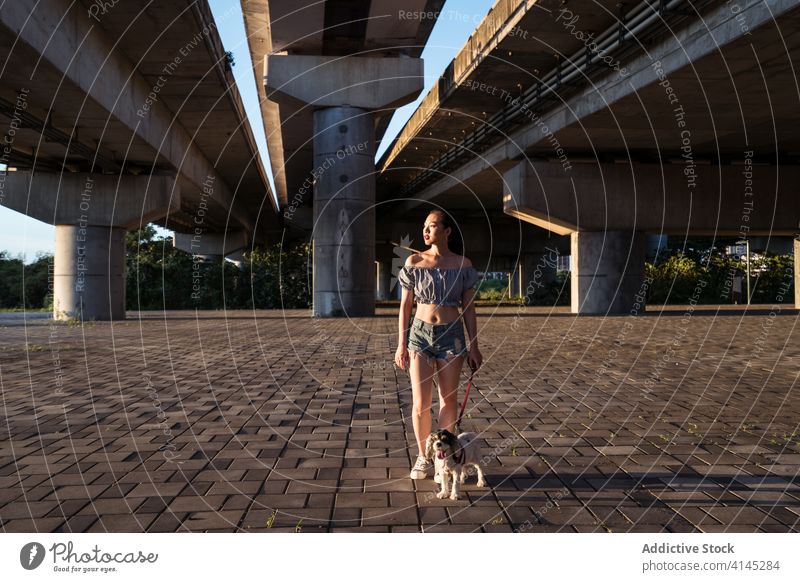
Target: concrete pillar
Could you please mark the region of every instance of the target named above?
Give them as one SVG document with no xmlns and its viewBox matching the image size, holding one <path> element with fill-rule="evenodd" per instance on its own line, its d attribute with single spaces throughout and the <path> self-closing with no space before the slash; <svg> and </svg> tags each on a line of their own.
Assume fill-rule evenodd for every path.
<svg viewBox="0 0 800 582">
<path fill-rule="evenodd" d="M 642 302 L 645 262 L 645 235 L 639 231 L 602 231 L 600 232 L 576 232 L 571 234 L 572 271 L 571 276 L 571 312 L 583 314 L 620 314 L 630 312 L 636 302 L 640 303 L 639 313 L 645 309 Z"/>
<path fill-rule="evenodd" d="M 314 190 L 314 251 L 313 264 L 315 273 L 313 294 L 314 300 L 313 313 L 319 316 L 336 316 L 345 315 L 351 317 L 374 315 L 375 203 L 374 157 L 375 151 L 373 118 L 370 112 L 360 108 L 343 106 L 319 109 L 314 112 L 314 164 L 317 174 Z"/>
<path fill-rule="evenodd" d="M 510 274 L 510 290 L 509 297 L 512 298 L 522 295 L 522 286 L 521 282 L 522 278 L 522 263 L 517 263 L 514 270 Z"/>
<path fill-rule="evenodd" d="M 84 320 L 117 320 L 125 318 L 126 296 L 126 280 L 125 229 L 105 226 L 89 226 L 55 225 L 54 287 L 54 318 L 59 319 L 74 317 Z"/>
<path fill-rule="evenodd" d="M 392 264 L 391 261 L 376 261 L 376 299 L 383 301 L 391 299 L 391 268 Z"/>
</svg>

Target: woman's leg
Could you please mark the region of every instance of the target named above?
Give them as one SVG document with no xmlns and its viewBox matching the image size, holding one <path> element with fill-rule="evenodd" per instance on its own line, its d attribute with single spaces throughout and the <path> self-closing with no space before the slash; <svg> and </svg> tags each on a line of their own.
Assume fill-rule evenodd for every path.
<svg viewBox="0 0 800 582">
<path fill-rule="evenodd" d="M 458 411 L 457 389 L 465 356 L 450 356 L 445 359 L 437 359 L 438 369 L 439 399 L 440 401 L 438 425 L 440 429 L 445 429 L 451 432 L 455 431 L 455 424 L 457 419 Z"/>
<path fill-rule="evenodd" d="M 409 350 L 410 356 L 410 374 L 413 401 L 412 410 L 412 421 L 420 455 L 424 455 L 427 438 L 431 431 L 431 411 L 433 377 L 435 370 L 433 364 L 429 362 L 426 355 L 414 350 Z"/>
</svg>

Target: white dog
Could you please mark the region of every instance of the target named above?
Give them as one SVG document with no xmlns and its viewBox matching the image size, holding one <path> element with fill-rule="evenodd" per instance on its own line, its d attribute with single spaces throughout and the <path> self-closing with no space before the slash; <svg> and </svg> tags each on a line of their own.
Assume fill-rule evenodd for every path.
<svg viewBox="0 0 800 582">
<path fill-rule="evenodd" d="M 457 436 L 446 430 L 441 430 L 429 435 L 426 447 L 426 457 L 434 461 L 436 474 L 441 475 L 441 489 L 437 496 L 440 500 L 448 497 L 453 500 L 458 500 L 460 495 L 460 484 L 464 484 L 469 464 L 476 467 L 478 480 L 477 487 L 486 487 L 486 482 L 480 464 L 480 445 L 476 434 L 471 432 L 464 432 Z M 448 480 L 451 475 L 453 476 L 452 491 L 448 494 Z"/>
</svg>

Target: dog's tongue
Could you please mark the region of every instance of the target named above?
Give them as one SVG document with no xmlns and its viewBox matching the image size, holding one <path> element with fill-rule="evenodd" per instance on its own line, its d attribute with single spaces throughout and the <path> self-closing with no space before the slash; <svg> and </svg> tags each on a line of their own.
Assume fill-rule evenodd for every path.
<svg viewBox="0 0 800 582">
<path fill-rule="evenodd" d="M 444 453 L 440 450 L 438 451 L 437 452 L 437 458 L 440 459 L 440 460 L 445 458 L 444 455 Z"/>
</svg>

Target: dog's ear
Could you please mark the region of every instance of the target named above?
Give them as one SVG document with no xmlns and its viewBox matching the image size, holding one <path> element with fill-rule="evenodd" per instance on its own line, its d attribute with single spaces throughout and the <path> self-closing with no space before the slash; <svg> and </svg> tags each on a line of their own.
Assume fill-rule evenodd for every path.
<svg viewBox="0 0 800 582">
<path fill-rule="evenodd" d="M 426 440 L 425 454 L 425 458 L 432 461 L 434 454 L 433 445 L 435 438 L 435 433 L 430 433 Z"/>
</svg>

